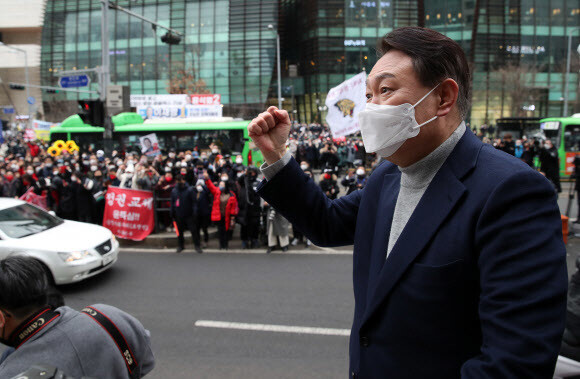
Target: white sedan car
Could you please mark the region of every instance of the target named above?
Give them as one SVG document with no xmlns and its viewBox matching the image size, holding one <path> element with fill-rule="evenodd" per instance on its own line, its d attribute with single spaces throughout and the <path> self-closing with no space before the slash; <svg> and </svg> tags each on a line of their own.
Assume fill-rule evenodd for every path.
<svg viewBox="0 0 580 379">
<path fill-rule="evenodd" d="M 77 282 L 98 274 L 108 269 L 118 260 L 119 244 L 111 232 L 102 226 L 60 219 L 37 207 L 20 200 L 5 198 L 0 198 L 0 259 L 14 255 L 34 257 L 46 266 L 47 272 L 52 278 L 55 284 L 63 284 Z"/>
</svg>

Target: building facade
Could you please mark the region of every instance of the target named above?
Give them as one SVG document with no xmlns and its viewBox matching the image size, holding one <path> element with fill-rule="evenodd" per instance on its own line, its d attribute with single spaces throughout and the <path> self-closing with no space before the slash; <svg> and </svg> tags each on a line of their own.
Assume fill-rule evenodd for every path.
<svg viewBox="0 0 580 379">
<path fill-rule="evenodd" d="M 277 104 L 276 32 L 281 38 L 283 104 L 298 121 L 323 121 L 325 116 L 324 100 L 329 89 L 364 70 L 369 72 L 378 59 L 375 47 L 377 40 L 394 28 L 412 25 L 426 26 L 442 32 L 462 45 L 473 67 L 473 94 L 470 121 L 478 126 L 501 117 L 557 116 L 562 114 L 566 71 L 567 35 L 574 36 L 568 95 L 570 112 L 579 111 L 578 94 L 579 54 L 575 51 L 580 39 L 580 0 L 444 0 L 433 2 L 421 0 L 274 0 L 268 1 L 246 0 L 119 0 L 117 4 L 185 34 L 179 45 L 166 45 L 159 40 L 165 31 L 116 10 L 109 10 L 111 82 L 130 86 L 132 94 L 163 94 L 175 91 L 220 93 L 226 116 L 250 118 L 269 105 Z M 49 0 L 47 4 L 42 39 L 41 78 L 44 85 L 56 85 L 59 71 L 98 67 L 101 60 L 100 2 L 95 0 Z M 56 105 L 88 96 L 69 93 L 44 94 L 45 103 Z M 187 83 L 182 83 L 183 73 L 188 73 Z M 96 79 L 88 89 L 96 90 Z"/>
<path fill-rule="evenodd" d="M 109 9 L 109 46 L 111 83 L 130 86 L 132 94 L 159 94 L 195 92 L 220 94 L 226 115 L 235 114 L 241 117 L 248 117 L 263 106 L 267 98 L 274 68 L 278 11 L 278 1 L 238 0 L 146 0 L 132 1 L 124 0 L 115 3 L 133 12 L 182 33 L 183 37 L 179 44 L 171 45 L 161 42 L 161 38 L 167 31 L 117 10 Z M 59 72 L 94 68 L 101 65 L 101 2 L 94 0 L 50 0 L 47 5 L 43 35 L 41 68 L 43 85 L 57 85 L 59 77 Z M 93 95 L 70 93 L 45 94 L 46 101 L 56 104 L 86 98 Z M 98 89 L 96 75 L 87 89 L 94 91 Z"/>
<path fill-rule="evenodd" d="M 0 118 L 4 127 L 19 124 L 25 127 L 30 119 L 43 119 L 42 92 L 37 88 L 14 90 L 10 89 L 10 83 L 26 84 L 27 77 L 26 72 L 28 68 L 28 79 L 29 83 L 38 85 L 40 81 L 40 65 L 41 37 L 43 22 L 43 13 L 45 0 L 24 0 L 16 2 L 5 2 L 0 13 L 0 41 L 4 45 L 0 45 Z"/>
<path fill-rule="evenodd" d="M 289 17 L 294 29 L 302 30 L 299 43 L 286 40 L 286 44 L 297 51 L 292 57 L 299 67 L 300 74 L 293 86 L 302 90 L 305 96 L 296 100 L 304 119 L 324 119 L 325 111 L 323 106 L 326 92 L 332 87 L 364 70 L 368 72 L 377 61 L 376 44 L 378 39 L 397 27 L 413 25 L 431 28 L 449 36 L 462 46 L 473 68 L 472 107 L 469 118 L 473 125 L 489 124 L 502 117 L 542 117 L 562 115 L 566 72 L 567 37 L 570 32 L 573 37 L 569 86 L 569 114 L 580 111 L 578 77 L 580 55 L 576 50 L 580 40 L 580 0 L 442 0 L 438 1 L 408 0 L 374 1 L 360 0 L 282 0 L 282 9 L 298 9 Z M 289 78 L 286 88 L 293 84 Z"/>
</svg>

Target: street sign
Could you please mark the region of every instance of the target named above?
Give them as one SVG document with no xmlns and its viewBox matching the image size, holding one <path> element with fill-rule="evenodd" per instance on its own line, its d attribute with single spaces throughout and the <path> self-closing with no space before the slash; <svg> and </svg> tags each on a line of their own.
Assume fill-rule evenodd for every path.
<svg viewBox="0 0 580 379">
<path fill-rule="evenodd" d="M 35 104 L 35 98 L 31 96 L 30 95 L 27 99 L 28 104 L 32 105 Z"/>
<path fill-rule="evenodd" d="M 12 107 L 4 107 L 3 109 L 3 113 L 6 114 L 13 114 L 15 113 L 15 109 Z"/>
<path fill-rule="evenodd" d="M 84 87 L 89 85 L 90 83 L 90 79 L 88 75 L 82 74 L 80 75 L 64 76 L 59 79 L 59 86 L 62 88 L 69 88 Z"/>
</svg>

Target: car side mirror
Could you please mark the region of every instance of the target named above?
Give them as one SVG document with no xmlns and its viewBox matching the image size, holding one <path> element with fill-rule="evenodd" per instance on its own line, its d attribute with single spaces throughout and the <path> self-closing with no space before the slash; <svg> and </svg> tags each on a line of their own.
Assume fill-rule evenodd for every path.
<svg viewBox="0 0 580 379">
<path fill-rule="evenodd" d="M 53 211 L 52 210 L 48 211 L 49 214 L 56 217 L 56 213 Z"/>
</svg>

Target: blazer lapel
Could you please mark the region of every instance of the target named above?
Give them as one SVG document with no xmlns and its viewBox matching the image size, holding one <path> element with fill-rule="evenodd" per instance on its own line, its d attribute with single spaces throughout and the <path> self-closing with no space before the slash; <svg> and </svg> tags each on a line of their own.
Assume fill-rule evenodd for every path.
<svg viewBox="0 0 580 379">
<path fill-rule="evenodd" d="M 415 260 L 466 191 L 465 187 L 457 178 L 446 161 L 434 178 L 424 194 L 390 253 L 388 259 L 384 262 L 388 241 L 388 234 L 385 239 L 386 243 L 381 246 L 383 254 L 383 262 L 373 262 L 371 273 L 374 267 L 379 267 L 378 278 L 368 282 L 375 288 L 369 288 L 367 301 L 368 305 L 363 318 L 363 324 L 372 314 L 388 295 L 395 285 L 400 279 L 411 263 Z M 390 229 L 395 204 L 390 201 L 386 208 L 391 210 L 388 226 L 382 232 L 387 234 Z M 378 251 L 374 256 L 379 257 Z"/>
<path fill-rule="evenodd" d="M 391 226 L 395 207 L 400 188 L 400 172 L 397 168 L 395 173 L 384 174 L 383 184 L 380 196 L 380 201 L 377 205 L 379 208 L 376 215 L 376 221 L 373 236 L 371 261 L 370 263 L 368 284 L 370 290 L 377 279 L 385 261 L 389 238 L 389 233 Z"/>
</svg>

